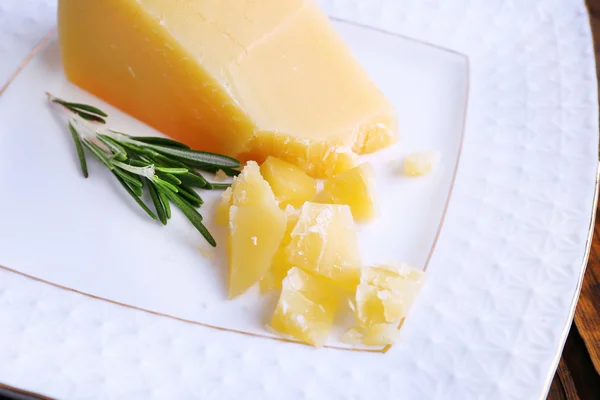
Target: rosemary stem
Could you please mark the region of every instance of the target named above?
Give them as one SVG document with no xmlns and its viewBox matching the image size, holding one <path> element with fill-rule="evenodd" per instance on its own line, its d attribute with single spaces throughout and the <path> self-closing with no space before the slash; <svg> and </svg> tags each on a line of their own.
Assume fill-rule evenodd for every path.
<svg viewBox="0 0 600 400">
<path fill-rule="evenodd" d="M 154 165 L 150 165 L 142 167 L 138 167 L 127 164 L 116 160 L 112 160 L 111 163 L 116 166 L 124 170 L 132 173 L 138 175 L 145 177 L 152 180 L 155 175 Z"/>
</svg>

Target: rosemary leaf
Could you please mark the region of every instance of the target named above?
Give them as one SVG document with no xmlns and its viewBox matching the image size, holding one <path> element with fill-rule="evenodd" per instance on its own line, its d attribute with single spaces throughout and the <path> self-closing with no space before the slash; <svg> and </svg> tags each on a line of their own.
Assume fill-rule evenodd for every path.
<svg viewBox="0 0 600 400">
<path fill-rule="evenodd" d="M 208 172 L 215 173 L 219 170 L 221 170 L 227 175 L 231 177 L 234 177 L 239 175 L 241 171 L 233 169 L 227 168 L 204 167 L 199 167 L 200 170 Z"/>
<path fill-rule="evenodd" d="M 169 183 L 175 186 L 179 185 L 183 182 L 174 175 L 167 173 L 160 172 L 156 172 L 156 173 L 160 178 Z"/>
<path fill-rule="evenodd" d="M 219 190 L 223 190 L 228 188 L 231 187 L 231 183 L 219 183 L 209 182 L 210 188 L 210 189 Z"/>
<path fill-rule="evenodd" d="M 128 143 L 123 141 L 119 141 L 113 138 L 118 144 L 127 149 L 132 153 L 139 156 L 152 156 L 160 154 L 152 150 L 143 148 L 134 144 Z"/>
<path fill-rule="evenodd" d="M 147 185 L 159 219 L 162 224 L 165 225 L 167 224 L 168 217 L 162 200 L 158 193 L 158 192 L 153 182 L 149 181 Z"/>
<path fill-rule="evenodd" d="M 159 196 L 164 207 L 167 219 L 170 219 L 171 217 L 171 209 L 169 200 L 167 196 L 161 191 L 156 190 Z"/>
<path fill-rule="evenodd" d="M 240 162 L 233 158 L 226 156 L 213 153 L 191 150 L 175 148 L 145 143 L 138 142 L 140 147 L 142 147 L 153 150 L 162 154 L 172 156 L 182 161 L 191 166 L 209 166 L 223 168 L 237 168 L 241 166 Z"/>
<path fill-rule="evenodd" d="M 152 161 L 156 164 L 167 167 L 176 168 L 185 168 L 191 171 L 191 170 L 187 165 L 182 162 L 172 158 L 163 155 L 159 153 L 157 153 L 157 155 L 152 157 Z"/>
<path fill-rule="evenodd" d="M 179 191 L 177 187 L 166 181 L 160 178 L 160 177 L 156 175 L 153 177 L 153 181 L 157 184 L 163 187 L 165 187 L 174 192 L 174 193 L 178 193 Z"/>
<path fill-rule="evenodd" d="M 141 187 L 135 186 L 125 181 L 125 182 L 131 190 L 133 192 L 134 192 L 137 197 L 141 198 L 143 195 L 143 191 Z"/>
<path fill-rule="evenodd" d="M 87 164 L 82 144 L 79 135 L 73 126 L 70 121 L 68 124 L 76 149 L 77 154 L 80 164 L 81 169 L 84 177 L 87 178 L 88 174 Z"/>
<path fill-rule="evenodd" d="M 86 138 L 83 138 L 82 141 L 84 145 L 88 148 L 92 154 L 108 168 L 113 171 L 113 166 L 111 165 L 110 161 L 104 151 L 98 146 L 97 145 Z"/>
<path fill-rule="evenodd" d="M 82 118 L 88 121 L 96 122 L 104 124 L 106 123 L 105 119 L 96 115 L 87 113 L 82 111 L 70 109 L 70 111 L 71 111 L 78 115 Z"/>
<path fill-rule="evenodd" d="M 158 166 L 159 167 L 155 167 L 155 170 L 175 175 L 178 174 L 184 174 L 190 171 L 186 168 L 163 167 Z"/>
<path fill-rule="evenodd" d="M 196 209 L 200 208 L 202 205 L 197 202 L 188 200 L 188 199 L 180 195 L 180 193 L 177 194 L 177 195 L 182 202 L 183 202 L 189 207 Z"/>
<path fill-rule="evenodd" d="M 131 136 L 131 138 L 137 141 L 150 144 L 154 144 L 159 145 L 185 149 L 190 149 L 190 147 L 180 142 L 166 138 L 159 137 L 141 136 Z"/>
<path fill-rule="evenodd" d="M 116 159 L 120 161 L 125 161 L 127 158 L 127 153 L 125 149 L 116 142 L 106 135 L 98 134 L 97 137 L 113 154 Z"/>
<path fill-rule="evenodd" d="M 50 100 L 63 106 L 71 110 L 71 109 L 87 111 L 88 113 L 95 114 L 102 117 L 108 117 L 108 114 L 97 108 L 89 105 L 80 103 L 68 102 L 53 96 L 49 93 L 46 93 L 50 99 Z"/>
<path fill-rule="evenodd" d="M 156 220 L 157 218 L 156 216 L 146 205 L 136 194 L 123 179 L 119 176 L 113 171 L 113 173 L 115 177 L 124 188 L 131 196 L 136 202 L 152 219 Z"/>
<path fill-rule="evenodd" d="M 195 208 L 200 208 L 203 203 L 203 200 L 192 191 L 188 191 L 184 189 L 180 186 L 179 189 L 178 195 L 183 199 L 191 206 Z"/>
<path fill-rule="evenodd" d="M 207 229 L 202 223 L 202 218 L 200 214 L 192 207 L 191 207 L 176 194 L 169 190 L 167 190 L 159 185 L 159 190 L 162 190 L 167 197 L 179 208 L 192 224 L 203 236 L 212 247 L 216 247 L 216 241 Z"/>
<path fill-rule="evenodd" d="M 189 172 L 185 174 L 178 175 L 178 177 L 182 182 L 184 184 L 193 187 L 202 188 L 206 187 L 207 183 L 208 183 L 204 177 L 197 173 L 193 172 Z"/>
<path fill-rule="evenodd" d="M 143 185 L 141 180 L 136 176 L 135 175 L 123 170 L 119 168 L 114 168 L 113 171 L 114 172 L 124 180 L 128 183 L 133 186 L 139 187 L 141 189 Z"/>
<path fill-rule="evenodd" d="M 199 194 L 192 189 L 191 188 L 184 185 L 180 186 L 178 188 L 180 192 L 186 192 L 190 198 L 193 198 L 200 202 L 202 205 L 204 202 Z"/>
<path fill-rule="evenodd" d="M 140 168 L 146 167 L 152 164 L 152 162 L 147 162 L 135 159 L 130 158 L 126 161 L 129 165 L 137 167 L 142 167 Z"/>
</svg>

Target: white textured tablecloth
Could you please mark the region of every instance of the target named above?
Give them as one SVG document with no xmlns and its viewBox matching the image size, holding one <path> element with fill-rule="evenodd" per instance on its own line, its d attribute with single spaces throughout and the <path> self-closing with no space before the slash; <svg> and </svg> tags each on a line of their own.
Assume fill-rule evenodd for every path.
<svg viewBox="0 0 600 400">
<path fill-rule="evenodd" d="M 590 31 L 583 0 L 372 0 L 368 1 L 322 0 L 333 15 L 446 45 L 469 54 L 472 64 L 472 87 L 467 134 L 459 171 L 446 222 L 430 266 L 432 287 L 441 295 L 427 298 L 420 305 L 422 337 L 417 337 L 396 358 L 383 360 L 367 355 L 346 356 L 343 352 L 307 351 L 302 346 L 266 345 L 259 339 L 197 327 L 112 305 L 0 270 L 0 382 L 62 398 L 176 398 L 229 399 L 240 398 L 347 399 L 386 398 L 427 399 L 537 399 L 547 391 L 569 325 L 585 251 L 597 162 L 598 124 L 595 70 Z M 56 0 L 0 0 L 0 87 L 55 23 Z"/>
</svg>

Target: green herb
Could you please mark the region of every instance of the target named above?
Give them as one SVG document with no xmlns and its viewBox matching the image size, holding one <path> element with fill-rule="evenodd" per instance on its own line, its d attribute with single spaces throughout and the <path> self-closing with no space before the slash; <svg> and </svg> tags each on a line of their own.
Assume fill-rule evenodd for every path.
<svg viewBox="0 0 600 400">
<path fill-rule="evenodd" d="M 123 133 L 110 130 L 106 130 L 104 134 L 110 137 L 119 143 L 139 153 L 152 156 L 158 156 L 171 162 L 178 162 L 189 167 L 202 167 L 214 169 L 219 169 L 223 168 L 228 169 L 239 168 L 241 165 L 239 161 L 233 158 L 223 155 L 207 152 L 193 150 L 181 147 L 185 145 L 176 146 L 164 144 L 159 144 L 149 143 L 140 139 Z"/>
<path fill-rule="evenodd" d="M 146 143 L 150 144 L 163 145 L 179 148 L 190 149 L 190 147 L 184 144 L 170 139 L 158 137 L 151 137 L 133 136 L 132 138 L 137 141 Z"/>
<path fill-rule="evenodd" d="M 88 172 L 84 148 L 109 169 L 117 180 L 138 205 L 153 219 L 166 225 L 171 216 L 170 202 L 176 205 L 191 223 L 212 246 L 217 246 L 214 238 L 202 223 L 202 217 L 196 209 L 202 207 L 203 199 L 191 188 L 224 189 L 231 185 L 224 183 L 209 183 L 196 169 L 212 172 L 222 169 L 227 175 L 234 176 L 240 172 L 235 170 L 241 166 L 239 161 L 230 157 L 218 154 L 193 150 L 184 144 L 170 139 L 154 137 L 133 136 L 107 129 L 95 130 L 89 121 L 105 124 L 108 115 L 98 108 L 89 105 L 64 101 L 47 93 L 49 100 L 62 106 L 74 114 L 68 121 L 68 127 L 74 142 L 83 176 L 87 178 Z M 144 186 L 148 190 L 155 212 L 148 207 L 142 199 Z"/>
<path fill-rule="evenodd" d="M 82 143 L 77 132 L 71 123 L 69 122 L 68 126 L 72 136 L 76 149 L 82 172 L 85 178 L 88 178 L 88 173 L 87 164 L 83 148 Z"/>
<path fill-rule="evenodd" d="M 160 221 L 163 225 L 167 224 L 168 217 L 166 212 L 165 207 L 161 198 L 158 191 L 151 181 L 147 180 L 148 184 L 149 191 Z"/>
<path fill-rule="evenodd" d="M 204 171 L 208 172 L 215 173 L 221 170 L 227 175 L 231 177 L 234 177 L 239 175 L 241 171 L 235 169 L 227 168 L 216 168 L 207 167 L 203 168 L 200 168 Z"/>
<path fill-rule="evenodd" d="M 210 188 L 212 189 L 221 190 L 229 188 L 232 185 L 229 183 L 218 183 L 210 182 Z"/>
<path fill-rule="evenodd" d="M 115 177 L 121 184 L 124 188 L 131 196 L 136 202 L 151 218 L 155 220 L 157 219 L 156 215 L 152 212 L 140 198 L 125 181 L 116 174 L 113 171 L 113 173 Z"/>
<path fill-rule="evenodd" d="M 63 100 L 57 98 L 46 92 L 49 100 L 62 106 L 68 110 L 78 115 L 82 118 L 89 121 L 105 124 L 106 122 L 104 118 L 109 117 L 106 113 L 99 109 L 95 107 L 88 105 L 79 103 L 67 102 Z"/>
</svg>

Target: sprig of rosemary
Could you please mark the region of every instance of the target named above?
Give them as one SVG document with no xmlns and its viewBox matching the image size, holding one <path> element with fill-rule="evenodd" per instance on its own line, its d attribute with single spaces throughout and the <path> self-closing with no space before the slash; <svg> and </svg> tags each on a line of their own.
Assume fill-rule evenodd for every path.
<svg viewBox="0 0 600 400">
<path fill-rule="evenodd" d="M 208 182 L 198 170 L 214 172 L 220 169 L 230 176 L 236 176 L 239 172 L 240 162 L 233 158 L 218 154 L 193 150 L 184 144 L 168 138 L 134 136 L 104 128 L 96 130 L 89 122 L 104 124 L 108 115 L 100 109 L 89 105 L 64 101 L 47 93 L 49 100 L 62 106 L 74 114 L 68 119 L 68 125 L 76 150 L 83 176 L 88 178 L 88 170 L 84 148 L 109 169 L 124 189 L 149 216 L 165 225 L 171 217 L 170 202 L 177 206 L 192 224 L 212 246 L 216 246 L 215 240 L 202 222 L 202 215 L 196 210 L 203 205 L 203 199 L 191 188 L 200 188 L 208 190 L 228 188 L 230 184 Z M 142 200 L 143 188 L 148 188 L 154 211 Z"/>
</svg>

